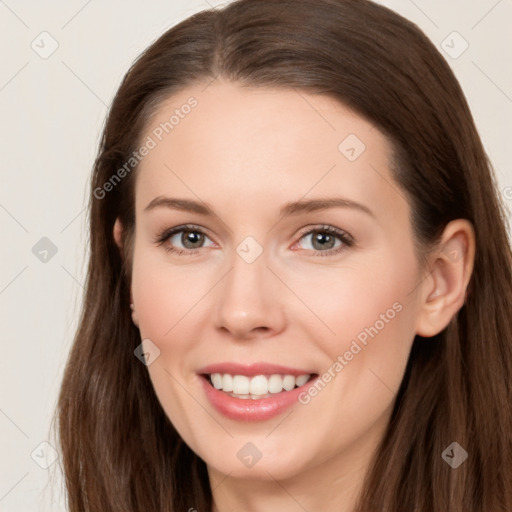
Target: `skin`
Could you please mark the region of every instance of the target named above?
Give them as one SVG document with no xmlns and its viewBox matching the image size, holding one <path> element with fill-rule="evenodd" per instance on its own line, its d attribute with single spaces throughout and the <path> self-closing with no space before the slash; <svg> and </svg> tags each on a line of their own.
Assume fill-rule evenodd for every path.
<svg viewBox="0 0 512 512">
<path fill-rule="evenodd" d="M 161 354 L 147 369 L 162 407 L 186 443 L 206 462 L 214 499 L 214 512 L 251 511 L 352 510 L 366 470 L 387 426 L 415 334 L 429 337 L 441 331 L 462 306 L 474 259 L 474 235 L 470 223 L 459 219 L 447 225 L 438 249 L 423 269 L 416 256 L 410 217 L 410 207 L 389 169 L 391 147 L 380 130 L 329 97 L 282 89 L 246 88 L 218 79 L 207 87 L 201 83 L 166 99 L 148 125 L 144 138 L 193 95 L 199 105 L 151 150 L 138 167 L 136 185 L 136 218 L 131 289 L 134 321 L 143 339 L 151 339 Z M 277 417 L 261 422 L 240 422 L 223 417 L 208 403 L 196 372 L 204 365 L 225 361 L 248 362 L 262 361 L 324 372 L 349 349 L 353 340 L 397 302 L 402 308 L 306 406 L 298 403 Z M 279 217 L 280 206 L 292 201 L 340 196 L 368 207 L 372 215 L 356 208 L 340 207 Z M 179 234 L 159 246 L 154 240 L 162 231 L 188 222 L 200 226 L 206 237 L 193 256 L 168 253 L 165 246 L 193 252 Z M 214 217 L 162 207 L 143 212 L 151 200 L 162 195 L 205 202 L 215 211 Z M 356 242 L 335 255 L 314 254 L 334 250 L 343 243 L 335 237 L 335 247 L 316 244 L 310 231 L 331 225 L 350 234 Z M 350 134 L 355 134 L 367 147 L 355 161 L 349 161 L 337 146 Z M 235 250 L 247 236 L 253 236 L 264 252 L 249 264 Z M 238 451 L 249 441 L 262 453 L 262 458 L 249 469 L 237 458 Z M 118 220 L 113 231 L 117 244 L 122 245 L 122 224 Z"/>
</svg>

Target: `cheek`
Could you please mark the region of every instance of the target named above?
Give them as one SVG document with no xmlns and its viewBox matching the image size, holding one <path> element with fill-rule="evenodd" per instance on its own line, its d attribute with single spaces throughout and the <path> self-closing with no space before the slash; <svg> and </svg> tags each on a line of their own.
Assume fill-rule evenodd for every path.
<svg viewBox="0 0 512 512">
<path fill-rule="evenodd" d="M 382 330 L 381 315 L 386 316 L 382 320 L 388 325 L 387 320 L 394 320 L 403 315 L 398 315 L 396 310 L 410 301 L 409 294 L 414 289 L 416 281 L 415 263 L 396 260 L 394 264 L 388 263 L 394 259 L 381 257 L 343 266 L 300 273 L 296 271 L 294 276 L 288 274 L 288 281 L 294 282 L 294 291 L 316 317 L 324 323 L 326 334 L 330 329 L 333 340 L 350 338 L 354 337 L 366 328 L 378 322 L 378 327 Z"/>
<path fill-rule="evenodd" d="M 175 392 L 179 391 L 179 387 L 162 368 L 164 368 L 178 379 L 189 379 L 195 369 L 191 366 L 201 354 L 201 343 L 205 337 L 204 333 L 212 319 L 208 310 L 210 297 L 208 293 L 218 279 L 218 274 L 207 268 L 199 270 L 195 265 L 181 265 L 167 261 L 166 256 L 151 250 L 142 249 L 134 255 L 131 290 L 137 313 L 141 340 L 150 339 L 159 349 L 159 357 L 149 369 L 156 390 L 175 388 Z M 168 405 L 169 410 L 174 407 L 171 401 Z M 164 373 L 158 374 L 159 368 Z"/>
<path fill-rule="evenodd" d="M 345 382 L 344 387 L 346 391 L 358 389 L 361 393 L 371 382 L 381 378 L 387 387 L 396 390 L 401 381 L 414 335 L 415 306 L 412 292 L 417 284 L 416 262 L 413 253 L 397 255 L 390 253 L 367 261 L 342 268 L 316 273 L 314 287 L 309 279 L 304 278 L 295 289 L 317 318 L 312 317 L 308 324 L 313 337 L 313 324 L 317 332 L 315 339 L 318 347 L 327 357 L 326 370 L 331 368 L 331 374 L 346 376 L 336 380 Z"/>
<path fill-rule="evenodd" d="M 301 396 L 301 401 L 309 412 L 310 416 L 318 419 L 326 428 L 326 437 L 335 438 L 342 429 L 345 437 L 339 442 L 349 445 L 354 442 L 357 436 L 379 423 L 390 408 L 402 381 L 414 335 L 413 327 L 414 305 L 408 296 L 414 279 L 412 273 L 407 279 L 396 270 L 385 273 L 374 273 L 369 269 L 365 272 L 351 272 L 349 277 L 331 280 L 329 287 L 329 300 L 323 300 L 316 292 L 308 295 L 317 314 L 335 334 L 316 335 L 316 349 L 325 355 L 318 387 Z M 330 409 L 326 404 L 340 404 Z M 316 329 L 320 330 L 319 324 L 316 320 Z"/>
<path fill-rule="evenodd" d="M 205 292 L 202 288 L 207 286 L 203 279 L 198 278 L 197 273 L 193 274 L 186 266 L 173 265 L 165 261 L 164 249 L 152 250 L 136 249 L 134 255 L 131 289 L 134 302 L 136 306 L 141 334 L 146 337 L 164 338 L 173 328 L 176 323 L 185 318 L 187 314 L 201 298 Z"/>
<path fill-rule="evenodd" d="M 197 313 L 201 298 L 205 293 L 199 283 L 206 281 L 198 277 L 197 272 L 193 275 L 183 266 L 170 265 L 157 251 L 136 248 L 134 254 L 131 289 L 138 316 L 141 339 L 149 339 L 159 348 L 159 356 L 147 367 L 155 392 L 165 412 L 177 430 L 190 442 L 189 434 L 192 413 L 202 419 L 201 408 L 195 410 L 196 402 L 190 400 L 190 394 L 182 388 L 185 380 L 190 379 L 191 369 L 187 364 L 187 355 L 196 350 L 199 337 L 194 330 L 198 324 Z"/>
</svg>

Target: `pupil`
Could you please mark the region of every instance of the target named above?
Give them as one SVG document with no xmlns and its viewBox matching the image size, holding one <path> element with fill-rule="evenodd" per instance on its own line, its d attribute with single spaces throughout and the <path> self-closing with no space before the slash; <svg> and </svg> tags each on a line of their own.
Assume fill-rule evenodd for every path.
<svg viewBox="0 0 512 512">
<path fill-rule="evenodd" d="M 182 236 L 182 242 L 185 247 L 190 246 L 187 244 L 196 244 L 201 245 L 201 243 L 203 239 L 203 235 L 196 232 L 192 232 L 191 231 L 187 232 L 184 232 Z M 190 248 L 194 248 L 196 247 L 192 247 Z"/>
<path fill-rule="evenodd" d="M 327 234 L 321 232 L 317 232 L 317 234 L 313 239 L 313 244 L 314 246 L 316 241 L 320 243 L 320 248 L 332 248 L 333 246 L 334 238 Z M 331 242 L 330 244 L 328 243 Z"/>
</svg>

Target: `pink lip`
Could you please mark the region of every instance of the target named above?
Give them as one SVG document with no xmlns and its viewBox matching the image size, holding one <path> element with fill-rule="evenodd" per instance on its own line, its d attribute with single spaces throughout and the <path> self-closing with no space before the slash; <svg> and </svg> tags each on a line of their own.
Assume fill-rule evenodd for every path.
<svg viewBox="0 0 512 512">
<path fill-rule="evenodd" d="M 224 374 L 252 376 L 259 375 L 269 375 L 276 374 L 297 376 L 317 373 L 307 369 L 299 369 L 261 362 L 244 365 L 231 362 L 224 362 L 222 363 L 212 364 L 202 368 L 197 371 L 198 374 L 208 374 L 219 373 Z"/>
<path fill-rule="evenodd" d="M 258 422 L 267 420 L 276 416 L 298 402 L 298 395 L 317 379 L 313 379 L 304 385 L 293 390 L 285 392 L 284 391 L 268 398 L 256 399 L 243 399 L 232 397 L 228 394 L 215 388 L 208 382 L 207 377 L 200 377 L 206 395 L 213 407 L 219 412 L 228 418 L 239 421 Z"/>
</svg>

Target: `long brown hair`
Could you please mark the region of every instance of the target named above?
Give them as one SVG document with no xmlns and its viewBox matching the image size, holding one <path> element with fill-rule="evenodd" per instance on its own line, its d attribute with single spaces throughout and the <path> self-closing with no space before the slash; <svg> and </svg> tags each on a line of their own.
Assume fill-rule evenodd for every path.
<svg viewBox="0 0 512 512">
<path fill-rule="evenodd" d="M 394 178 L 410 202 L 415 240 L 425 248 L 433 245 L 449 221 L 463 217 L 474 225 L 477 246 L 473 273 L 464 305 L 445 330 L 429 340 L 416 336 L 387 431 L 363 485 L 358 512 L 503 512 L 512 510 L 512 260 L 503 205 L 500 201 L 491 168 L 461 88 L 445 60 L 425 35 L 413 24 L 385 7 L 363 0 L 237 0 L 224 8 L 199 12 L 167 31 L 136 60 L 122 81 L 109 112 L 92 175 L 90 194 L 90 253 L 84 302 L 79 326 L 67 364 L 58 403 L 58 427 L 70 512 L 96 511 L 210 512 L 213 501 L 205 464 L 181 439 L 157 400 L 145 366 L 132 353 L 142 340 L 131 320 L 129 298 L 132 238 L 134 226 L 134 169 L 106 193 L 98 193 L 139 146 L 146 121 L 164 99 L 192 84 L 206 83 L 220 76 L 243 86 L 270 86 L 332 96 L 380 128 L 394 146 Z M 468 452 L 468 459 L 455 470 L 441 458 L 443 451 L 455 440 Z M 113 239 L 113 223 L 119 215 L 124 227 L 125 255 L 121 254 Z"/>
</svg>

